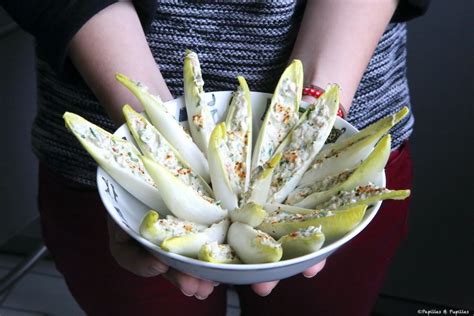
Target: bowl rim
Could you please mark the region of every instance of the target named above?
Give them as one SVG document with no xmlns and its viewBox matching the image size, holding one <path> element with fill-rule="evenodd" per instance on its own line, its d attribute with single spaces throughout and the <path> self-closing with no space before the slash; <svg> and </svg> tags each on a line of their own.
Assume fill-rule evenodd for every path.
<svg viewBox="0 0 474 316">
<path fill-rule="evenodd" d="M 230 270 L 234 271 L 267 270 L 295 265 L 332 252 L 336 250 L 364 230 L 377 214 L 383 201 L 380 201 L 368 207 L 362 220 L 359 224 L 341 238 L 327 245 L 316 251 L 303 256 L 270 263 L 248 264 L 242 263 L 236 264 L 212 263 L 165 251 L 158 246 L 149 241 L 133 230 L 123 222 L 117 212 L 113 206 L 103 190 L 98 190 L 102 202 L 109 215 L 119 227 L 148 250 L 152 250 L 165 257 L 187 264 L 209 269 Z M 98 184 L 101 178 L 105 174 L 112 178 L 105 170 L 98 165 L 96 175 L 96 180 Z M 357 133 L 359 130 L 342 118 L 336 116 L 336 121 L 342 122 Z M 384 168 L 379 175 L 381 185 L 386 186 L 386 175 Z M 206 92 L 207 95 L 232 93 L 234 92 L 233 91 L 218 91 Z M 258 95 L 270 97 L 273 95 L 269 93 L 251 91 L 251 95 Z M 181 101 L 185 98 L 181 96 L 172 100 L 165 102 L 165 105 Z M 126 123 L 124 123 L 116 129 L 113 134 L 123 128 L 127 128 Z M 369 214 L 366 212 L 370 210 Z"/>
</svg>

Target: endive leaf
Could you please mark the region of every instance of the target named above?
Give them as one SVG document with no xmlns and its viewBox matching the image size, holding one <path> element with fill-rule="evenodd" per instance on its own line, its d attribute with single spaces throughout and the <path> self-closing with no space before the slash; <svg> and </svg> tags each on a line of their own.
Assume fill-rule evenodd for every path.
<svg viewBox="0 0 474 316">
<path fill-rule="evenodd" d="M 316 210 L 317 209 L 308 209 L 291 205 L 276 203 L 268 203 L 264 205 L 264 209 L 268 215 L 269 214 L 278 211 L 285 211 L 286 213 L 303 214 L 310 213 Z"/>
<path fill-rule="evenodd" d="M 212 225 L 208 228 L 200 232 L 185 235 L 181 236 L 168 238 L 163 241 L 160 246 L 166 251 L 194 258 L 198 258 L 199 251 L 204 244 L 212 242 L 222 243 L 224 242 L 229 225 L 229 219 L 225 219 L 217 223 Z"/>
<path fill-rule="evenodd" d="M 241 207 L 242 208 L 237 208 L 233 210 L 229 211 L 230 219 L 231 217 L 232 222 L 240 222 L 248 225 L 254 227 L 260 225 L 266 215 L 266 211 L 262 207 L 262 206 L 257 204 L 253 202 L 249 202 Z"/>
<path fill-rule="evenodd" d="M 182 219 L 208 225 L 224 219 L 227 215 L 227 210 L 221 208 L 215 200 L 205 195 L 201 195 L 191 187 L 179 180 L 164 167 L 148 158 L 143 156 L 143 161 L 146 169 L 154 181 L 161 195 L 163 200 L 173 214 Z"/>
<path fill-rule="evenodd" d="M 126 105 L 123 108 L 123 112 L 126 119 L 128 128 L 142 152 L 145 156 L 159 163 L 166 168 L 184 183 L 191 186 L 197 191 L 212 197 L 214 196 L 212 190 L 203 178 L 198 174 L 194 172 L 188 163 L 180 154 L 162 135 L 145 117 L 133 110 L 132 106 Z"/>
<path fill-rule="evenodd" d="M 328 177 L 309 186 L 300 186 L 287 197 L 286 204 L 294 205 L 306 208 L 313 208 L 317 205 L 326 201 L 340 191 L 349 191 L 359 185 L 366 185 L 376 177 L 377 173 L 381 172 L 386 165 L 390 152 L 391 137 L 388 133 L 377 145 L 372 152 L 356 169 L 352 170 L 344 171 L 337 175 Z"/>
<path fill-rule="evenodd" d="M 143 106 L 152 123 L 159 131 L 173 146 L 191 166 L 193 170 L 201 176 L 206 182 L 210 183 L 209 169 L 207 161 L 203 154 L 199 149 L 190 136 L 185 132 L 183 128 L 168 111 L 160 98 L 149 93 L 144 85 L 138 82 L 133 81 L 122 74 L 117 74 L 116 79 L 128 89 L 133 94 L 134 94 Z"/>
<path fill-rule="evenodd" d="M 211 179 L 216 198 L 221 201 L 224 208 L 228 210 L 232 210 L 238 207 L 238 203 L 237 194 L 233 191 L 233 187 L 229 175 L 233 172 L 234 164 L 231 158 L 232 154 L 227 146 L 226 140 L 227 136 L 225 123 L 221 123 L 215 126 L 210 139 L 208 157 Z M 233 177 L 232 181 L 237 181 Z"/>
<path fill-rule="evenodd" d="M 66 111 L 63 116 L 66 126 L 74 135 L 85 149 L 100 166 L 126 190 L 149 207 L 160 210 L 164 214 L 169 214 L 165 204 L 161 198 L 156 186 L 150 175 L 148 173 L 139 157 L 140 153 L 132 143 L 115 136 L 94 124 L 75 114 Z"/>
<path fill-rule="evenodd" d="M 188 114 L 188 118 L 191 134 L 195 142 L 203 153 L 207 155 L 209 139 L 215 125 L 210 109 L 207 104 L 206 96 L 203 88 L 204 84 L 202 77 L 201 69 L 198 57 L 196 53 L 186 49 L 186 53 L 184 61 L 184 90 L 186 109 Z"/>
<path fill-rule="evenodd" d="M 252 164 L 252 171 L 266 162 L 274 155 L 277 148 L 289 132 L 298 122 L 298 111 L 301 99 L 303 80 L 303 72 L 302 63 L 298 60 L 293 60 L 293 62 L 286 68 L 281 77 L 275 90 L 261 127 L 253 153 Z"/>
<path fill-rule="evenodd" d="M 153 243 L 159 246 L 166 238 L 181 236 L 187 234 L 200 232 L 207 228 L 206 226 L 187 221 L 184 221 L 172 216 L 168 215 L 166 219 L 159 219 L 159 214 L 155 211 L 151 210 L 146 213 L 142 220 L 139 230 L 141 236 Z"/>
<path fill-rule="evenodd" d="M 325 93 L 306 112 L 303 119 L 298 124 L 287 136 L 288 142 L 284 141 L 277 151 L 282 153 L 282 158 L 279 164 L 275 169 L 269 194 L 271 201 L 279 203 L 283 202 L 291 191 L 293 191 L 298 184 L 311 163 L 323 146 L 334 124 L 339 104 L 339 86 L 333 84 L 328 86 Z"/>
<path fill-rule="evenodd" d="M 396 200 L 402 200 L 407 198 L 410 194 L 410 190 L 391 190 L 373 185 L 372 183 L 367 185 L 361 185 L 350 191 L 341 191 L 339 192 L 329 200 L 316 206 L 319 209 L 326 209 L 330 210 L 348 208 L 363 204 L 370 205 L 380 201 L 389 199 Z"/>
<path fill-rule="evenodd" d="M 258 166 L 257 168 L 252 171 L 250 184 L 248 190 L 243 194 L 241 204 L 243 205 L 249 202 L 253 202 L 257 204 L 262 205 L 266 203 L 271 184 L 273 173 L 275 168 L 278 164 L 281 158 L 281 153 L 277 153 L 268 161 L 262 166 Z"/>
<path fill-rule="evenodd" d="M 205 243 L 201 248 L 198 255 L 198 259 L 204 261 L 213 263 L 228 264 L 236 264 L 241 263 L 236 255 L 234 250 L 227 244 L 219 244 L 216 242 L 211 242 L 209 243 Z"/>
<path fill-rule="evenodd" d="M 303 214 L 288 212 L 284 210 L 277 211 L 270 214 L 265 218 L 262 224 L 257 227 L 259 229 L 278 239 L 285 235 L 310 226 L 321 226 L 321 230 L 325 236 L 327 242 L 333 241 L 341 237 L 358 225 L 363 218 L 367 207 L 366 205 L 360 205 L 347 209 L 331 211 L 323 210 L 306 210 Z"/>
<path fill-rule="evenodd" d="M 337 150 L 342 148 L 346 146 L 351 143 L 354 143 L 375 133 L 380 134 L 381 136 L 388 132 L 391 128 L 403 119 L 409 113 L 409 109 L 405 106 L 399 111 L 391 115 L 385 117 L 373 123 L 352 136 L 337 142 L 332 145 L 332 149 Z"/>
<path fill-rule="evenodd" d="M 313 164 L 303 176 L 298 186 L 303 186 L 311 184 L 328 176 L 339 173 L 346 169 L 352 169 L 367 157 L 381 137 L 385 134 L 396 124 L 408 114 L 408 108 L 405 107 L 398 112 L 392 115 L 386 117 L 374 123 L 355 134 L 347 138 L 330 145 L 320 151 L 314 160 Z"/>
<path fill-rule="evenodd" d="M 302 256 L 308 254 L 312 253 L 320 249 L 325 241 L 325 237 L 321 230 L 321 226 L 316 227 L 312 226 L 307 226 L 309 227 L 299 229 L 299 230 L 283 236 L 277 241 L 282 245 L 283 251 L 283 259 L 289 259 Z"/>
<path fill-rule="evenodd" d="M 229 174 L 230 177 L 237 180 L 231 182 L 233 186 L 233 191 L 240 197 L 243 192 L 247 191 L 250 179 L 251 158 L 252 146 L 252 109 L 250 99 L 250 92 L 246 80 L 242 77 L 238 77 L 239 85 L 238 89 L 234 93 L 228 111 L 225 123 L 227 135 L 227 146 L 232 154 L 232 158 L 234 163 L 234 167 Z"/>
<path fill-rule="evenodd" d="M 261 231 L 255 229 L 248 225 L 238 222 L 233 222 L 229 229 L 227 239 L 229 244 L 235 251 L 240 259 L 245 263 L 251 264 L 254 263 L 266 263 L 279 261 L 282 256 L 282 249 L 280 244 L 267 234 Z"/>
</svg>

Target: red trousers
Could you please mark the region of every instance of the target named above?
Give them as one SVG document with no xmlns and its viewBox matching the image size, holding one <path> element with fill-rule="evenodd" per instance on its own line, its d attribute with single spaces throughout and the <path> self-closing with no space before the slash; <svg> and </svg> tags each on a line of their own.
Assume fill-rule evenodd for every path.
<svg viewBox="0 0 474 316">
<path fill-rule="evenodd" d="M 88 315 L 139 315 L 193 315 L 226 315 L 226 286 L 221 283 L 205 301 L 185 296 L 166 280 L 160 277 L 144 278 L 136 276 L 118 266 L 109 252 L 106 219 L 106 212 L 96 190 L 79 186 L 53 173 L 41 164 L 39 180 L 39 202 L 44 240 L 54 259 L 57 267 L 64 277 L 73 296 Z M 397 248 L 407 233 L 407 216 L 409 199 L 402 201 L 385 201 L 374 219 L 365 230 L 328 258 L 325 268 L 314 278 L 307 279 L 300 275 L 281 281 L 269 296 L 262 298 L 253 293 L 248 286 L 238 286 L 237 290 L 240 296 L 242 315 L 369 315 L 376 300 L 387 270 Z M 386 168 L 388 189 L 412 189 L 412 166 L 407 143 L 398 150 L 393 152 Z"/>
</svg>

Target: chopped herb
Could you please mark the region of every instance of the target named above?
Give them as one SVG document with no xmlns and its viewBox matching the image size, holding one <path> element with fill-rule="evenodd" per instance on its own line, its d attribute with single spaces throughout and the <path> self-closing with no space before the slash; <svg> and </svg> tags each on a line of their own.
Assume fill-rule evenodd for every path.
<svg viewBox="0 0 474 316">
<path fill-rule="evenodd" d="M 97 139 L 99 138 L 97 136 L 92 128 L 93 127 L 89 127 L 91 134 Z"/>
</svg>

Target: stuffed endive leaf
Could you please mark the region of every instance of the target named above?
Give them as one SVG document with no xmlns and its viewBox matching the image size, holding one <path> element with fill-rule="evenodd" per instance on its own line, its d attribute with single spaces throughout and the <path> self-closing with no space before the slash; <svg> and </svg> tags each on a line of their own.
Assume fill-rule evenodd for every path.
<svg viewBox="0 0 474 316">
<path fill-rule="evenodd" d="M 309 209 L 295 206 L 291 205 L 276 203 L 268 203 L 264 205 L 264 209 L 268 215 L 269 214 L 278 211 L 284 211 L 288 213 L 300 214 L 304 214 L 313 212 L 316 209 Z"/>
<path fill-rule="evenodd" d="M 333 210 L 338 209 L 348 208 L 363 204 L 370 205 L 380 201 L 389 199 L 394 200 L 402 200 L 407 198 L 410 194 L 410 190 L 390 190 L 386 188 L 378 187 L 370 183 L 369 184 L 357 186 L 357 187 L 350 191 L 340 191 L 329 200 L 316 206 L 316 208 L 321 209 Z"/>
<path fill-rule="evenodd" d="M 186 53 L 184 61 L 184 92 L 186 108 L 188 115 L 188 120 L 192 137 L 195 142 L 203 153 L 207 155 L 209 139 L 215 125 L 211 111 L 207 104 L 207 101 L 204 89 L 203 90 L 204 82 L 202 76 L 201 69 L 198 57 L 196 53 L 186 49 Z"/>
<path fill-rule="evenodd" d="M 330 211 L 326 210 L 306 210 L 303 214 L 288 212 L 283 209 L 269 214 L 257 228 L 267 233 L 277 239 L 303 228 L 311 226 L 321 226 L 321 231 L 325 236 L 326 242 L 330 242 L 341 237 L 355 227 L 363 219 L 367 206 L 365 205 L 360 205 L 347 209 Z"/>
<path fill-rule="evenodd" d="M 248 225 L 238 222 L 233 222 L 228 231 L 227 239 L 229 244 L 235 251 L 240 259 L 245 263 L 251 264 L 254 263 L 266 263 L 279 261 L 282 256 L 282 250 L 281 245 L 270 236 L 264 232 L 255 229 Z"/>
<path fill-rule="evenodd" d="M 325 241 L 325 237 L 321 230 L 321 226 L 316 227 L 314 226 L 308 226 L 308 227 L 299 229 L 289 234 L 283 236 L 277 241 L 282 245 L 283 251 L 283 259 L 289 259 L 305 255 L 319 250 Z"/>
<path fill-rule="evenodd" d="M 261 224 L 263 220 L 267 213 L 262 207 L 262 206 L 257 204 L 253 202 L 249 202 L 241 207 L 229 211 L 230 219 L 231 217 L 232 222 L 240 222 L 246 224 L 250 226 L 255 227 Z"/>
<path fill-rule="evenodd" d="M 171 212 L 176 216 L 182 219 L 208 225 L 224 219 L 227 215 L 227 211 L 219 206 L 219 203 L 210 197 L 196 191 L 191 187 L 185 184 L 176 177 L 164 167 L 148 158 L 143 156 L 143 161 L 146 169 L 154 181 L 158 189 L 163 200 Z"/>
<path fill-rule="evenodd" d="M 204 155 L 179 123 L 169 112 L 160 98 L 149 93 L 144 85 L 138 82 L 133 81 L 124 75 L 118 73 L 115 78 L 128 89 L 140 102 L 143 106 L 146 113 L 155 127 L 182 156 L 188 162 L 192 169 L 202 177 L 206 182 L 210 183 L 209 169 L 207 161 Z"/>
<path fill-rule="evenodd" d="M 232 154 L 232 158 L 234 165 L 229 177 L 237 179 L 235 181 L 231 181 L 233 190 L 240 199 L 241 194 L 247 190 L 249 186 L 251 165 L 252 143 L 252 111 L 249 88 L 245 79 L 241 76 L 237 77 L 240 85 L 234 93 L 230 104 L 225 122 L 227 137 L 227 146 Z"/>
<path fill-rule="evenodd" d="M 229 225 L 229 219 L 225 219 L 217 223 L 212 225 L 208 228 L 200 232 L 188 234 L 181 236 L 167 238 L 160 245 L 165 251 L 183 255 L 188 257 L 197 258 L 201 248 L 205 243 L 216 242 L 220 244 L 224 242 Z"/>
<path fill-rule="evenodd" d="M 211 135 L 209 145 L 208 159 L 210 170 L 211 180 L 216 198 L 221 201 L 224 208 L 228 210 L 232 210 L 238 207 L 238 202 L 237 193 L 232 189 L 237 185 L 232 185 L 232 183 L 241 180 L 230 176 L 234 174 L 234 162 L 232 159 L 232 155 L 233 155 L 227 145 L 227 136 L 225 123 L 219 123 L 214 129 Z"/>
<path fill-rule="evenodd" d="M 352 170 L 346 170 L 336 175 L 330 176 L 311 185 L 298 187 L 287 197 L 286 204 L 294 205 L 306 208 L 314 208 L 319 204 L 328 200 L 340 191 L 349 191 L 359 185 L 366 185 L 376 177 L 377 173 L 381 172 L 385 166 L 389 157 L 391 140 L 389 133 L 383 138 L 380 141 L 368 157 L 359 166 Z"/>
<path fill-rule="evenodd" d="M 281 158 L 281 153 L 277 153 L 268 161 L 262 166 L 258 166 L 257 168 L 252 171 L 250 184 L 248 190 L 243 194 L 241 202 L 242 205 L 252 202 L 260 205 L 264 205 L 266 203 L 271 184 L 273 173 Z"/>
<path fill-rule="evenodd" d="M 346 169 L 352 169 L 368 156 L 379 139 L 408 114 L 409 108 L 405 107 L 396 113 L 381 119 L 349 137 L 324 148 L 316 157 L 312 165 L 303 176 L 298 186 L 309 185 L 330 175 L 336 174 Z"/>
<path fill-rule="evenodd" d="M 282 152 L 282 158 L 279 164 L 275 169 L 269 194 L 271 201 L 279 203 L 283 202 L 299 183 L 303 175 L 309 167 L 311 163 L 323 146 L 334 124 L 339 104 L 339 86 L 332 84 L 327 87 L 326 91 L 304 114 L 297 126 L 288 134 L 287 138 L 277 150 L 277 152 Z"/>
<path fill-rule="evenodd" d="M 231 246 L 227 244 L 219 244 L 216 242 L 212 242 L 208 243 L 205 243 L 201 248 L 198 255 L 198 259 L 204 261 L 213 263 L 230 264 L 236 264 L 241 263 Z"/>
<path fill-rule="evenodd" d="M 139 230 L 141 236 L 153 243 L 159 246 L 166 238 L 175 237 L 198 232 L 205 230 L 207 227 L 204 225 L 200 225 L 193 222 L 184 221 L 169 215 L 164 219 L 160 219 L 159 214 L 155 211 L 151 210 L 146 213 L 142 220 Z"/>
<path fill-rule="evenodd" d="M 290 131 L 298 122 L 298 112 L 301 99 L 303 80 L 303 72 L 302 63 L 298 60 L 293 60 L 291 64 L 286 68 L 281 77 L 275 90 L 260 130 L 253 153 L 252 162 L 252 170 L 266 163 L 274 155 L 277 148 Z"/>
<path fill-rule="evenodd" d="M 193 187 L 196 191 L 201 192 L 213 198 L 212 190 L 203 178 L 198 174 L 194 172 L 188 163 L 180 154 L 162 135 L 146 118 L 132 109 L 128 104 L 123 107 L 123 112 L 126 119 L 128 128 L 142 152 L 145 156 L 159 163 L 166 168 L 184 183 Z"/>
<path fill-rule="evenodd" d="M 158 209 L 164 213 L 161 214 L 169 214 L 165 204 L 161 198 L 157 187 L 149 174 L 146 170 L 140 158 L 140 153 L 132 143 L 115 136 L 76 114 L 66 112 L 63 117 L 67 128 L 71 131 L 85 149 L 100 166 L 125 189 L 138 199 L 148 206 L 154 209 Z"/>
</svg>

